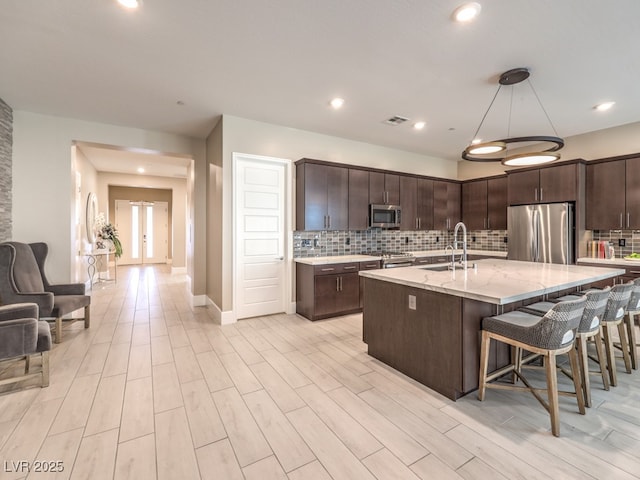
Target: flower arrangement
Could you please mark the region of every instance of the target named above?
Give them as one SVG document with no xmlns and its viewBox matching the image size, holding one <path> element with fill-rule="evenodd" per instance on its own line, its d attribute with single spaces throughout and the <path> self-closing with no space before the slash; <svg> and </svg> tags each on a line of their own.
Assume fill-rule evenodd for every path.
<svg viewBox="0 0 640 480">
<path fill-rule="evenodd" d="M 111 223 L 107 223 L 103 213 L 99 213 L 96 217 L 96 233 L 97 239 L 96 246 L 99 248 L 106 248 L 104 241 L 109 241 L 113 244 L 115 257 L 118 258 L 122 255 L 122 245 L 119 239 L 117 230 Z"/>
</svg>

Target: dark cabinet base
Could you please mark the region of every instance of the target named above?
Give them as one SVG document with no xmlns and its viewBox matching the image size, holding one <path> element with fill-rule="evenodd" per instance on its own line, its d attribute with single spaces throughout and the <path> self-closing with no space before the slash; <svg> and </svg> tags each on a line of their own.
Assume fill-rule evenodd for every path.
<svg viewBox="0 0 640 480">
<path fill-rule="evenodd" d="M 483 317 L 495 314 L 495 306 L 487 303 L 366 278 L 363 320 L 363 337 L 368 346 L 369 354 L 432 389 L 454 400 L 478 388 L 481 322 Z M 489 370 L 494 370 L 509 363 L 509 351 L 507 346 L 493 342 Z M 410 308 L 409 296 L 415 296 L 415 309 Z"/>
</svg>

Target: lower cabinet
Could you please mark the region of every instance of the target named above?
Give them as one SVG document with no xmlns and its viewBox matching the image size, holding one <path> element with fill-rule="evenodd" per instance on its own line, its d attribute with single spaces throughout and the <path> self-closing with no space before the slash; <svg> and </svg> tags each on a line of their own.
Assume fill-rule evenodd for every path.
<svg viewBox="0 0 640 480">
<path fill-rule="evenodd" d="M 300 263 L 296 263 L 296 312 L 301 315 L 311 320 L 316 320 L 361 311 L 360 292 L 359 263 L 354 263 L 319 265 L 314 266 Z"/>
</svg>

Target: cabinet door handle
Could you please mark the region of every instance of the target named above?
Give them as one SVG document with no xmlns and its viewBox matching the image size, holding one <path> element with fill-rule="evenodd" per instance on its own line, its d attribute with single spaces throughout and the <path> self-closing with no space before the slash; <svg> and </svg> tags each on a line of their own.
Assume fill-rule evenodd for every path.
<svg viewBox="0 0 640 480">
<path fill-rule="evenodd" d="M 488 217 L 487 220 L 487 229 L 491 229 L 490 224 L 490 217 Z"/>
<path fill-rule="evenodd" d="M 330 215 L 327 215 L 327 228 L 331 228 Z"/>
<path fill-rule="evenodd" d="M 541 186 L 540 191 L 540 200 L 542 203 L 543 199 L 543 189 Z"/>
<path fill-rule="evenodd" d="M 483 220 L 484 229 L 488 228 L 487 227 L 487 220 L 485 217 Z"/>
<path fill-rule="evenodd" d="M 630 228 L 630 212 L 627 212 L 627 218 L 626 227 L 629 228 Z"/>
<path fill-rule="evenodd" d="M 421 218 L 418 218 L 418 229 L 421 229 Z"/>
<path fill-rule="evenodd" d="M 537 203 L 538 199 L 538 190 L 536 187 L 534 190 L 534 199 Z"/>
<path fill-rule="evenodd" d="M 342 268 L 345 270 L 352 270 L 358 268 L 355 266 L 346 266 Z"/>
<path fill-rule="evenodd" d="M 329 267 L 327 268 L 322 268 L 321 271 L 325 272 L 334 271 L 334 268 L 333 267 Z"/>
<path fill-rule="evenodd" d="M 622 230 L 623 226 L 623 214 L 621 211 L 620 216 L 620 227 Z"/>
<path fill-rule="evenodd" d="M 336 291 L 340 292 L 340 281 L 339 283 L 340 277 L 336 277 Z"/>
</svg>

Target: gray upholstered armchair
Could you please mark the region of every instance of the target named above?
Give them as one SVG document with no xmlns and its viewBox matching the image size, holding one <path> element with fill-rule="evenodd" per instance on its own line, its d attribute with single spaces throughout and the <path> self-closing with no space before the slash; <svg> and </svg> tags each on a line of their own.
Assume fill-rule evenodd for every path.
<svg viewBox="0 0 640 480">
<path fill-rule="evenodd" d="M 11 304 L 29 302 L 37 303 L 39 310 L 39 318 L 55 318 L 55 342 L 60 343 L 62 339 L 62 317 L 84 307 L 84 319 L 85 329 L 90 327 L 90 307 L 91 297 L 85 294 L 85 285 L 81 283 L 58 285 L 51 285 L 47 279 L 44 269 L 44 265 L 48 249 L 46 243 L 38 243 L 28 244 L 16 242 L 5 242 L 0 244 L 0 304 Z"/>
<path fill-rule="evenodd" d="M 4 385 L 23 381 L 35 377 L 41 377 L 41 387 L 49 386 L 49 351 L 51 347 L 51 335 L 49 325 L 46 321 L 38 321 L 38 306 L 33 303 L 17 304 L 0 306 L 0 361 L 24 358 L 25 362 L 24 375 L 12 376 L 5 378 L 0 378 L 0 385 Z M 31 373 L 30 368 L 31 355 L 41 354 L 42 362 L 41 372 Z"/>
</svg>

